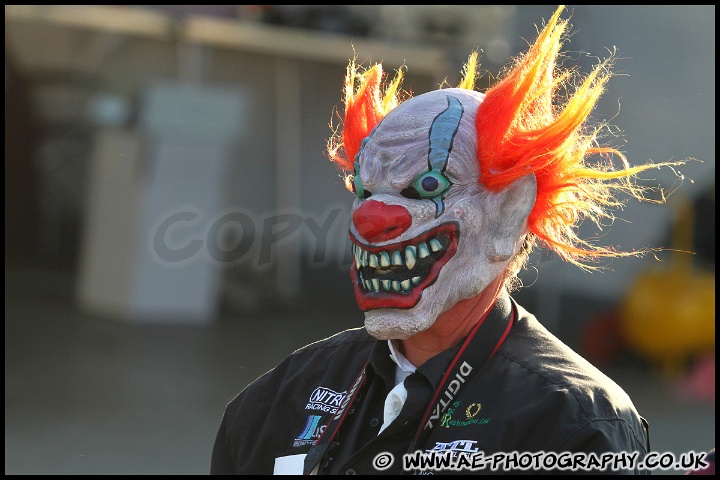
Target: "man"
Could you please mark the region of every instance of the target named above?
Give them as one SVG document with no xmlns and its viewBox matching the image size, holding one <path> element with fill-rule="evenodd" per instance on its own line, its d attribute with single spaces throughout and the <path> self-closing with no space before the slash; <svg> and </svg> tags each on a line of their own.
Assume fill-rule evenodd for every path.
<svg viewBox="0 0 720 480">
<path fill-rule="evenodd" d="M 599 222 L 616 203 L 611 191 L 618 188 L 642 198 L 642 191 L 628 180 L 635 174 L 655 165 L 630 168 L 620 152 L 597 145 L 597 130 L 587 129 L 586 120 L 607 82 L 609 61 L 598 66 L 560 107 L 556 95 L 573 77 L 557 69 L 556 60 L 568 22 L 560 20 L 561 6 L 524 56 L 485 94 L 475 91 L 476 54 L 470 56 L 458 88 L 444 88 L 400 101 L 401 73 L 387 86 L 379 63 L 363 72 L 351 61 L 346 78 L 344 123 L 329 144 L 329 157 L 347 173 L 346 184 L 356 195 L 350 228 L 354 261 L 350 272 L 358 305 L 365 314 L 365 327 L 349 330 L 299 349 L 240 393 L 226 408 L 213 451 L 211 474 L 334 474 L 602 472 L 611 473 L 648 473 L 638 465 L 650 448 L 647 424 L 620 387 L 550 333 L 509 295 L 530 252 L 537 241 L 583 269 L 599 258 L 634 254 L 588 244 L 574 234 L 576 225 L 583 217 Z M 610 162 L 590 166 L 584 160 L 591 155 L 621 158 L 624 168 L 614 171 Z M 598 462 L 613 452 L 615 464 Z"/>
</svg>

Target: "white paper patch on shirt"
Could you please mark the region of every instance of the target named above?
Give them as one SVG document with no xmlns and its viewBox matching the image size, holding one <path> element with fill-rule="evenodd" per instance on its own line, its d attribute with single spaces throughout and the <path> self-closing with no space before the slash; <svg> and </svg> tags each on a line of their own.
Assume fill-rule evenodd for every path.
<svg viewBox="0 0 720 480">
<path fill-rule="evenodd" d="M 281 457 L 277 457 L 275 460 L 273 475 L 302 475 L 304 468 L 304 460 L 307 454 L 297 454 Z"/>
</svg>

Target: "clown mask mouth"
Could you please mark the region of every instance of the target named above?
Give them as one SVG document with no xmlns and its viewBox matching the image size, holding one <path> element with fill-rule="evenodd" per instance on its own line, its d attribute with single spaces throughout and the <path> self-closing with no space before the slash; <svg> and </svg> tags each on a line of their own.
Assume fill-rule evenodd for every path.
<svg viewBox="0 0 720 480">
<path fill-rule="evenodd" d="M 378 247 L 363 244 L 351 234 L 352 248 L 354 262 L 351 268 L 351 277 L 353 281 L 357 303 L 362 311 L 380 308 L 397 308 L 406 309 L 414 307 L 420 300 L 423 290 L 436 281 L 442 268 L 456 252 L 458 240 L 458 225 L 454 222 L 443 224 L 411 239 Z"/>
</svg>

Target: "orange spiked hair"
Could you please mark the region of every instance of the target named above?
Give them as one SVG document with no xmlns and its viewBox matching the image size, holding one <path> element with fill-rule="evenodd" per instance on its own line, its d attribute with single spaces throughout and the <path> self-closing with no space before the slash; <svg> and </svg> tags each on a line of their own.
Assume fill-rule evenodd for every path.
<svg viewBox="0 0 720 480">
<path fill-rule="evenodd" d="M 384 82 L 385 74 L 381 64 L 376 64 L 363 72 L 353 59 L 347 68 L 344 87 L 344 94 L 345 114 L 338 129 L 330 139 L 328 143 L 328 155 L 345 173 L 345 185 L 351 191 L 351 177 L 348 173 L 353 171 L 353 165 L 355 157 L 359 151 L 361 142 L 385 116 L 391 110 L 399 104 L 401 100 L 400 86 L 403 78 L 403 73 L 400 69 L 391 83 L 386 86 Z"/>
<path fill-rule="evenodd" d="M 583 80 L 563 105 L 557 105 L 557 91 L 567 87 L 573 78 L 573 71 L 557 71 L 557 59 L 569 22 L 558 19 L 565 6 L 560 6 L 525 55 L 518 58 L 513 67 L 499 82 L 489 89 L 476 117 L 480 181 L 490 190 L 500 190 L 527 173 L 534 173 L 537 181 L 536 202 L 528 220 L 529 229 L 538 239 L 564 259 L 579 266 L 591 269 L 585 262 L 604 257 L 635 255 L 645 252 L 619 252 L 611 248 L 595 246 L 577 236 L 575 230 L 582 219 L 589 218 L 599 227 L 602 220 L 614 218 L 607 208 L 622 205 L 613 195 L 614 190 L 623 191 L 640 200 L 644 200 L 643 189 L 631 182 L 631 178 L 643 171 L 669 163 L 630 167 L 624 155 L 614 148 L 598 146 L 597 139 L 602 125 L 588 130 L 586 123 L 610 76 L 611 58 L 602 62 Z M 605 161 L 594 166 L 585 162 L 586 158 L 594 155 L 601 157 Z M 622 162 L 622 169 L 615 170 L 611 160 L 614 155 Z"/>
</svg>

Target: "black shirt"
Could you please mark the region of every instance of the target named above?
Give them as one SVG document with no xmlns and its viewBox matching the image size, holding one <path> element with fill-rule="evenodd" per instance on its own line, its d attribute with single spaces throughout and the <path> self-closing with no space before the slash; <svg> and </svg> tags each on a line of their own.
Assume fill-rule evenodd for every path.
<svg viewBox="0 0 720 480">
<path fill-rule="evenodd" d="M 395 367 L 386 341 L 377 341 L 362 328 L 348 330 L 297 350 L 273 369 L 249 385 L 227 405 L 214 446 L 210 474 L 273 474 L 276 458 L 310 453 L 304 462 L 311 466 L 318 462 L 318 474 L 373 474 L 428 473 L 426 469 L 403 469 L 403 455 L 411 450 L 491 455 L 495 453 L 580 452 L 638 452 L 638 462 L 650 450 L 646 422 L 641 418 L 624 390 L 546 330 L 533 316 L 506 295 L 500 297 L 484 323 L 507 322 L 513 311 L 516 319 L 497 352 L 465 378 L 448 378 L 452 364 L 456 368 L 468 359 L 472 366 L 478 339 L 472 335 L 462 343 L 429 360 L 404 380 L 408 398 L 398 416 L 379 436 L 386 396 L 394 386 Z M 372 464 L 378 454 L 385 452 L 394 455 L 392 465 L 380 471 Z M 430 473 L 503 474 L 503 470 L 436 470 Z M 423 430 L 417 445 L 411 446 L 421 426 L 429 423 L 433 426 Z M 353 398 L 352 386 L 360 373 L 363 381 Z M 626 468 L 608 473 L 648 473 L 637 469 Z M 339 423 L 335 416 L 343 418 L 335 435 L 325 435 Z M 432 407 L 440 405 L 446 408 L 440 416 Z M 509 473 L 539 473 L 532 469 Z M 315 442 L 328 448 L 314 447 Z"/>
<path fill-rule="evenodd" d="M 324 471 L 329 474 L 346 474 L 347 465 L 352 465 L 355 474 L 375 474 L 379 472 L 373 468 L 367 469 L 375 455 L 381 451 L 396 452 L 407 450 L 410 441 L 414 436 L 435 392 L 438 388 L 447 367 L 460 348 L 460 344 L 445 351 L 429 360 L 406 378 L 404 383 L 407 391 L 407 399 L 397 418 L 378 436 L 379 431 L 383 423 L 385 398 L 394 386 L 396 364 L 391 360 L 387 342 L 377 342 L 370 357 L 370 362 L 367 369 L 367 389 L 363 390 L 355 408 L 350 410 L 349 415 L 364 419 L 359 421 L 348 420 L 344 424 L 324 466 Z M 402 474 L 402 465 L 397 456 L 393 466 L 383 472 L 387 474 Z"/>
</svg>

